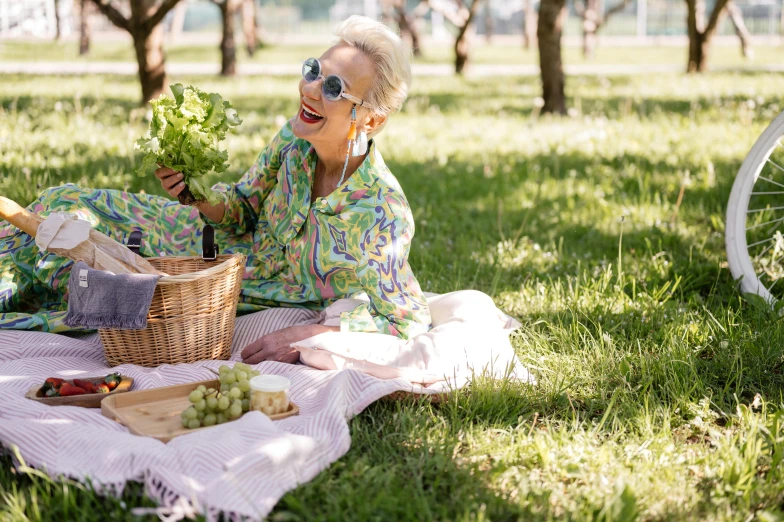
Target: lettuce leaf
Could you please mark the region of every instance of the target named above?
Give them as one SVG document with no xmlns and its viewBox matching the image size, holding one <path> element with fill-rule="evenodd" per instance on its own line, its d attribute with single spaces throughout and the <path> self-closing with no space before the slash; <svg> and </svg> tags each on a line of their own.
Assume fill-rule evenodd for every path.
<svg viewBox="0 0 784 522">
<path fill-rule="evenodd" d="M 171 86 L 173 98 L 164 94 L 151 102 L 153 112 L 148 135 L 135 141 L 135 148 L 144 152 L 141 165 L 137 171 L 139 175 L 146 175 L 158 165 L 166 166 L 183 173 L 184 181 L 194 196 L 216 205 L 220 200 L 219 195 L 209 187 L 203 178 L 208 174 L 225 172 L 229 166 L 227 151 L 219 149 L 220 142 L 224 140 L 228 130 L 241 124 L 241 120 L 231 104 L 216 93 L 206 93 L 194 87 L 175 84 Z"/>
</svg>

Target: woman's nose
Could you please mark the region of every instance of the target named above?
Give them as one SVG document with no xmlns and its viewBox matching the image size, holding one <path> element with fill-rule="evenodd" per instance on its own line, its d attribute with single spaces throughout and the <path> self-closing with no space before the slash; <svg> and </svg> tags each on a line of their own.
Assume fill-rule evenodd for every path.
<svg viewBox="0 0 784 522">
<path fill-rule="evenodd" d="M 305 82 L 302 88 L 303 94 L 312 99 L 319 100 L 321 96 L 321 82 L 324 81 L 320 78 L 310 82 Z"/>
</svg>

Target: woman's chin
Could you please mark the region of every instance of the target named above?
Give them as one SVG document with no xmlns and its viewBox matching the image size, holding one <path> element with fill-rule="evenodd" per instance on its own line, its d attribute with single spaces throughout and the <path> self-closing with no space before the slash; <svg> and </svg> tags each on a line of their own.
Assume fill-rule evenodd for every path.
<svg viewBox="0 0 784 522">
<path fill-rule="evenodd" d="M 313 137 L 317 134 L 318 129 L 322 126 L 318 124 L 310 124 L 303 121 L 298 116 L 293 120 L 292 129 L 292 133 L 298 138 L 307 140 L 308 138 Z"/>
</svg>

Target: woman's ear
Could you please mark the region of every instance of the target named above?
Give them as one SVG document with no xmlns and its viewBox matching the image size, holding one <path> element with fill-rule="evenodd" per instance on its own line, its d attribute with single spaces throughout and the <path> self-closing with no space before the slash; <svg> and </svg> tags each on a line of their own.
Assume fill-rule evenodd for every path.
<svg viewBox="0 0 784 522">
<path fill-rule="evenodd" d="M 365 122 L 364 128 L 368 134 L 371 134 L 382 125 L 387 119 L 386 115 L 380 115 L 372 113 L 366 117 Z"/>
</svg>

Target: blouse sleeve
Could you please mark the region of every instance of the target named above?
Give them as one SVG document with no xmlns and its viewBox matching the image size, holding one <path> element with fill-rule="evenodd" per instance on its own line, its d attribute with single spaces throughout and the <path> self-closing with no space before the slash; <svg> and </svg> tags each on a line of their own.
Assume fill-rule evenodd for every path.
<svg viewBox="0 0 784 522">
<path fill-rule="evenodd" d="M 414 230 L 413 223 L 404 217 L 390 213 L 377 222 L 377 227 L 365 234 L 359 245 L 357 256 L 358 264 L 356 272 L 358 280 L 369 297 L 369 302 L 341 315 L 341 331 L 378 332 L 397 336 L 406 339 L 428 331 L 431 321 L 428 305 L 408 262 L 408 257 Z"/>
<path fill-rule="evenodd" d="M 263 150 L 259 155 L 254 163 L 238 182 L 234 183 L 221 182 L 214 185 L 213 189 L 222 194 L 225 206 L 225 211 L 222 221 L 215 223 L 203 216 L 205 221 L 217 227 L 230 230 L 237 235 L 242 235 L 255 229 L 262 204 L 272 189 L 277 179 L 277 174 L 282 162 L 282 149 L 285 144 L 282 135 L 286 130 L 285 126 Z"/>
</svg>

